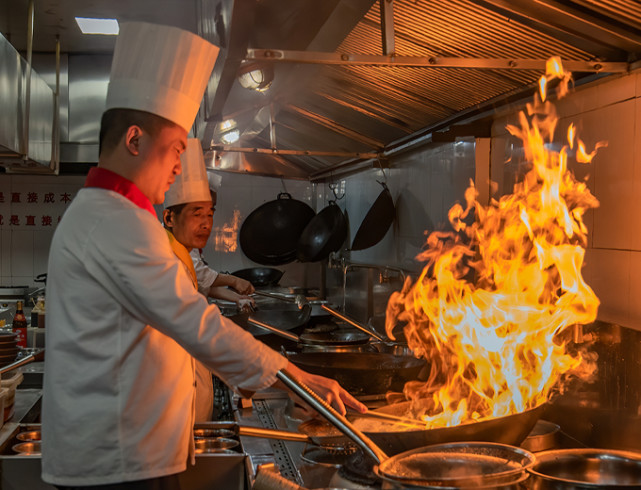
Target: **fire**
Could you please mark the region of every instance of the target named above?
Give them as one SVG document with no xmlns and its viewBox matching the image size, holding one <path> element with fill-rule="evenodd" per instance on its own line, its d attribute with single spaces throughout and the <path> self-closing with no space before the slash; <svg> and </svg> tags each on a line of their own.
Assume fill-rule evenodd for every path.
<svg viewBox="0 0 641 490">
<path fill-rule="evenodd" d="M 599 205 L 585 183 L 577 181 L 568 169 L 568 158 L 576 143 L 576 162 L 588 163 L 596 150 L 588 154 L 573 125 L 568 129 L 567 144 L 558 151 L 551 150 L 557 119 L 554 106 L 546 100 L 545 91 L 553 80 L 558 80 L 557 93 L 559 97 L 567 93 L 571 77 L 562 67 L 559 58 L 548 61 L 546 74 L 539 85 L 541 92 L 519 117 L 521 127 L 508 126 L 509 132 L 523 141 L 525 157 L 531 168 L 510 194 L 493 201 L 486 207 L 477 202 L 477 193 L 472 183 L 465 193 L 466 207 L 456 204 L 448 213 L 454 232 L 433 232 L 427 237 L 427 250 L 417 257 L 427 263 L 416 283 L 406 282 L 401 292 L 394 293 L 388 303 L 386 328 L 389 336 L 398 321 L 407 322 L 405 333 L 412 351 L 432 364 L 430 376 L 426 382 L 412 381 L 405 386 L 404 393 L 411 401 L 411 414 L 425 420 L 429 427 L 452 426 L 481 419 L 518 413 L 546 402 L 568 374 L 587 376 L 595 370 L 594 362 L 566 351 L 567 343 L 557 334 L 574 325 L 595 321 L 599 300 L 581 276 L 588 231 L 583 222 L 584 212 Z"/>
<path fill-rule="evenodd" d="M 229 253 L 236 251 L 238 241 L 237 239 L 241 221 L 241 214 L 239 210 L 235 209 L 233 212 L 233 216 L 230 223 L 226 222 L 220 227 L 213 227 L 213 234 L 214 250 Z"/>
</svg>

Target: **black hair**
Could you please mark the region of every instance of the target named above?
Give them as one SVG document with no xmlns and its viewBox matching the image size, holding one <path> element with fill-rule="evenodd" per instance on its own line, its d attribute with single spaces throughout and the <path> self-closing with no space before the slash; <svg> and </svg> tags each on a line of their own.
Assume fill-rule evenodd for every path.
<svg viewBox="0 0 641 490">
<path fill-rule="evenodd" d="M 179 204 L 172 206 L 166 208 L 165 211 L 168 211 L 176 216 L 179 216 L 187 205 L 189 203 L 181 203 L 183 204 Z M 164 227 L 168 229 L 169 228 L 165 222 L 164 215 L 163 216 L 163 223 Z"/>
<path fill-rule="evenodd" d="M 167 127 L 176 126 L 174 123 L 162 117 L 148 112 L 130 109 L 109 109 L 102 114 L 99 142 L 99 156 L 103 153 L 108 154 L 112 152 L 117 146 L 123 136 L 132 125 L 136 125 L 148 133 L 153 137 L 157 136 L 163 128 Z"/>
</svg>

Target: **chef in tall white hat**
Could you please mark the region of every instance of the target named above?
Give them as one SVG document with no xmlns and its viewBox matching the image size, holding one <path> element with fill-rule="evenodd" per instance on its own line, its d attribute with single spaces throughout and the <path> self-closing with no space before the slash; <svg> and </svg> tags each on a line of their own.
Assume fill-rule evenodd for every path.
<svg viewBox="0 0 641 490">
<path fill-rule="evenodd" d="M 254 290 L 251 283 L 235 276 L 216 272 L 208 267 L 200 257 L 199 249 L 204 247 L 211 233 L 215 208 L 215 194 L 212 190 L 206 169 L 200 140 L 191 137 L 187 143 L 187 150 L 181 155 L 182 171 L 165 195 L 163 220 L 172 249 L 177 257 L 181 260 L 195 287 L 205 296 L 235 302 L 241 309 L 246 305 L 254 305 L 253 298 L 244 294 L 251 294 Z M 196 360 L 196 399 L 195 422 L 211 420 L 213 410 L 214 394 L 212 380 L 212 372 L 200 362 Z"/>
<path fill-rule="evenodd" d="M 195 404 L 193 355 L 239 393 L 247 394 L 276 384 L 276 373 L 285 367 L 342 412 L 346 404 L 358 410 L 366 409 L 332 381 L 303 372 L 230 321 L 196 291 L 187 271 L 171 249 L 167 236 L 154 211 L 181 170 L 180 160 L 219 49 L 198 36 L 177 28 L 140 23 L 122 24 L 115 48 L 105 111 L 101 120 L 99 164 L 90 173 L 56 229 L 50 250 L 48 272 L 48 321 L 42 415 L 42 479 L 61 488 L 179 489 L 178 477 L 193 454 L 192 432 Z"/>
</svg>

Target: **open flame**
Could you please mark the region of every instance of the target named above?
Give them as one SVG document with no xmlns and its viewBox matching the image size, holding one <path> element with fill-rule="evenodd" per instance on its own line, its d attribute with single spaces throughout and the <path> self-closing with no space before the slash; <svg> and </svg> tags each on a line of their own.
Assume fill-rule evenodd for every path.
<svg viewBox="0 0 641 490">
<path fill-rule="evenodd" d="M 599 300 L 580 275 L 588 236 L 582 217 L 587 210 L 599 206 L 584 182 L 578 182 L 568 168 L 568 153 L 576 146 L 576 162 L 588 163 L 593 156 L 577 138 L 574 124 L 568 129 L 567 142 L 559 151 L 550 150 L 557 122 L 555 108 L 545 97 L 550 81 L 558 80 L 557 96 L 567 94 L 571 75 L 563 70 L 560 59 L 554 58 L 547 63 L 546 73 L 539 84 L 540 92 L 519 116 L 521 127 L 508 126 L 509 132 L 523 141 L 525 157 L 531 168 L 510 194 L 494 200 L 486 207 L 477 202 L 477 193 L 472 183 L 465 193 L 466 208 L 456 203 L 448 213 L 453 232 L 432 232 L 427 238 L 427 249 L 417 257 L 428 264 L 414 285 L 409 278 L 401 292 L 394 293 L 388 302 L 386 328 L 389 336 L 399 320 L 407 323 L 404 330 L 412 351 L 432 364 L 430 376 L 426 382 L 412 381 L 405 386 L 404 393 L 411 401 L 411 414 L 425 420 L 429 427 L 449 426 L 521 412 L 546 402 L 568 375 L 586 376 L 594 372 L 594 362 L 566 351 L 567 344 L 558 334 L 570 326 L 595 321 Z"/>
<path fill-rule="evenodd" d="M 227 253 L 232 253 L 237 250 L 238 242 L 238 234 L 242 220 L 240 210 L 234 209 L 231 222 L 225 222 L 222 226 L 214 227 L 212 231 L 214 248 L 215 251 Z"/>
</svg>

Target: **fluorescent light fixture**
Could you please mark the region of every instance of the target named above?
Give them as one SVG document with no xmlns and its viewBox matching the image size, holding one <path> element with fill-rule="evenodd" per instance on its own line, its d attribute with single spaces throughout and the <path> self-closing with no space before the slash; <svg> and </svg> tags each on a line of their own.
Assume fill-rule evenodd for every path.
<svg viewBox="0 0 641 490">
<path fill-rule="evenodd" d="M 119 27 L 117 19 L 94 18 L 74 17 L 83 34 L 117 35 L 119 32 Z"/>
<path fill-rule="evenodd" d="M 238 129 L 233 129 L 229 131 L 228 131 L 221 135 L 221 139 L 223 143 L 228 144 L 232 144 L 238 141 L 240 137 L 240 133 Z"/>
</svg>

